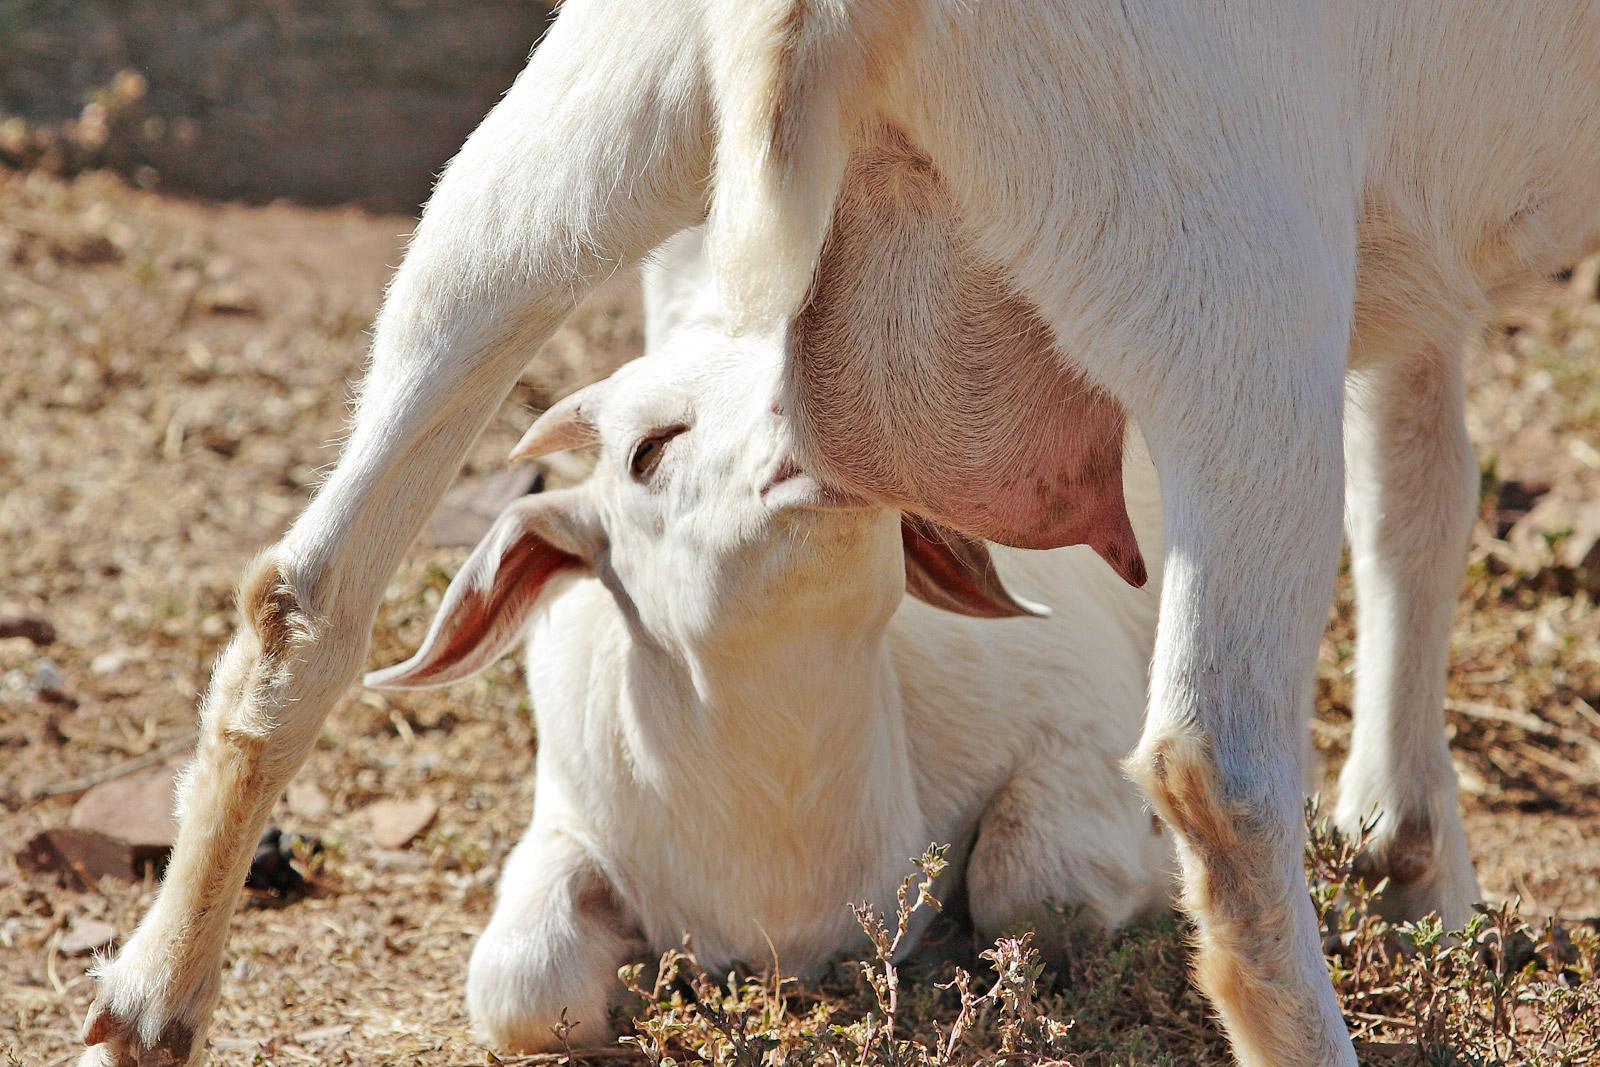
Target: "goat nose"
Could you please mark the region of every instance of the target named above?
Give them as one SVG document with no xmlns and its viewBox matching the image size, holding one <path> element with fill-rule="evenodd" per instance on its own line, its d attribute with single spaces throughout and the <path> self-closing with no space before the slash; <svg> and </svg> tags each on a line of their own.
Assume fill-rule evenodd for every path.
<svg viewBox="0 0 1600 1067">
<path fill-rule="evenodd" d="M 786 414 L 781 399 L 774 399 L 769 406 L 770 413 L 781 418 Z"/>
</svg>

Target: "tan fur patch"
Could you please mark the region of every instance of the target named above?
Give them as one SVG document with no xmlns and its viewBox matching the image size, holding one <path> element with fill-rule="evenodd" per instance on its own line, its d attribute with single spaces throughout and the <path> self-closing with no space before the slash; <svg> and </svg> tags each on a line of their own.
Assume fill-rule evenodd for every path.
<svg viewBox="0 0 1600 1067">
<path fill-rule="evenodd" d="M 1291 898 L 1285 894 L 1276 859 L 1284 830 L 1243 803 L 1226 799 L 1221 789 L 1209 740 L 1193 728 L 1145 740 L 1125 765 L 1178 836 L 1185 875 L 1181 905 L 1196 923 L 1196 982 L 1212 1001 L 1244 1067 L 1312 1067 L 1307 1053 L 1333 1046 L 1333 1035 L 1310 1041 L 1306 1029 L 1321 1025 L 1321 1011 L 1309 1000 L 1316 995 L 1286 941 L 1298 917 Z"/>
<path fill-rule="evenodd" d="M 283 566 L 269 551 L 261 554 L 252 562 L 239 586 L 237 601 L 240 613 L 258 645 L 244 694 L 252 700 L 264 689 L 284 680 L 296 652 L 317 641 L 325 629 L 325 622 L 306 608 L 301 597 L 284 572 Z"/>
<path fill-rule="evenodd" d="M 281 566 L 269 553 L 264 553 L 252 563 L 240 585 L 237 599 L 241 613 L 253 628 L 261 645 L 261 656 L 274 661 L 282 660 L 294 648 L 315 640 L 320 630 L 319 622 L 302 604 L 299 594 L 290 583 Z"/>
</svg>

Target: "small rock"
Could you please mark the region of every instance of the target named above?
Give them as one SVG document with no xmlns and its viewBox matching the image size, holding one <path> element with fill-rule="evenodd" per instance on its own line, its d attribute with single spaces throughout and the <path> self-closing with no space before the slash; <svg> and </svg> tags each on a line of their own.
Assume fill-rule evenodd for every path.
<svg viewBox="0 0 1600 1067">
<path fill-rule="evenodd" d="M 1512 553 L 1509 563 L 1528 573 L 1534 573 L 1553 563 L 1570 568 L 1583 567 L 1590 553 L 1600 541 L 1600 504 L 1583 499 L 1572 490 L 1555 490 L 1546 495 L 1504 535 Z"/>
<path fill-rule="evenodd" d="M 23 637 L 29 639 L 33 644 L 42 646 L 53 643 L 56 638 L 56 631 L 49 621 L 40 617 L 0 615 L 0 638 Z"/>
<path fill-rule="evenodd" d="M 122 252 L 106 237 L 99 234 L 70 234 L 56 240 L 52 251 L 58 260 L 69 263 L 88 266 L 118 262 L 122 257 Z"/>
<path fill-rule="evenodd" d="M 76 924 L 63 938 L 57 947 L 63 956 L 73 956 L 86 954 L 108 947 L 116 940 L 117 934 L 115 927 L 108 923 L 96 920 L 89 920 Z"/>
<path fill-rule="evenodd" d="M 286 792 L 286 800 L 289 811 L 296 816 L 309 819 L 319 819 L 327 817 L 331 812 L 331 804 L 328 797 L 313 781 L 296 781 L 290 783 Z"/>
<path fill-rule="evenodd" d="M 176 842 L 178 825 L 173 813 L 175 802 L 175 782 L 181 763 L 173 761 L 146 769 L 94 786 L 77 801 L 69 817 L 69 826 L 111 835 L 140 848 L 168 849 Z"/>
<path fill-rule="evenodd" d="M 103 833 L 69 827 L 43 831 L 32 838 L 16 856 L 17 867 L 25 874 L 56 874 L 66 886 L 81 891 L 86 890 L 101 878 L 108 875 L 130 881 L 135 879 L 134 851 L 127 842 Z"/>
<path fill-rule="evenodd" d="M 32 688 L 39 693 L 59 693 L 63 691 L 64 681 L 58 667 L 53 660 L 48 657 L 43 657 L 37 662 L 31 681 Z"/>
<path fill-rule="evenodd" d="M 259 305 L 252 295 L 239 284 L 230 282 L 224 282 L 214 285 L 204 286 L 195 294 L 194 302 L 201 310 L 217 315 L 254 315 L 259 313 Z"/>
<path fill-rule="evenodd" d="M 89 668 L 92 673 L 98 675 L 110 675 L 118 672 L 130 664 L 147 658 L 148 652 L 144 650 L 123 647 L 110 650 L 94 657 L 90 662 Z"/>
<path fill-rule="evenodd" d="M 381 801 L 370 805 L 367 810 L 370 814 L 374 838 L 380 847 L 387 849 L 400 849 L 406 847 L 432 824 L 438 813 L 438 804 L 428 797 L 413 802 Z"/>
<path fill-rule="evenodd" d="M 412 871 L 424 869 L 429 866 L 429 858 L 425 854 L 408 850 L 376 849 L 368 858 L 373 869 L 389 871 Z"/>
<path fill-rule="evenodd" d="M 27 683 L 27 672 L 19 667 L 12 667 L 0 676 L 0 702 L 7 704 L 18 704 L 32 700 Z"/>
</svg>

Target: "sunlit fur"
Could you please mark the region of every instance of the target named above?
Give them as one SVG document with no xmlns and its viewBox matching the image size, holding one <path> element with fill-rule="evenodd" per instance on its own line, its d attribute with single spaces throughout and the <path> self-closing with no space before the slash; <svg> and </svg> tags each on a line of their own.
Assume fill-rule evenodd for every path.
<svg viewBox="0 0 1600 1067">
<path fill-rule="evenodd" d="M 715 974 L 737 960 L 811 976 L 837 954 L 869 947 L 846 905 L 867 902 L 886 915 L 912 858 L 932 842 L 952 845 L 940 893 L 966 904 L 985 943 L 1010 925 L 1038 918 L 1047 951 L 1064 931 L 1047 902 L 1086 922 L 1115 925 L 1166 897 L 1169 848 L 1118 764 L 1138 738 L 1157 602 L 1153 591 L 1131 589 L 1082 547 L 1035 554 L 999 549 L 1000 572 L 1017 591 L 1054 609 L 1051 617 L 984 621 L 950 614 L 906 598 L 898 514 L 878 507 L 808 507 L 804 478 L 759 494 L 789 445 L 785 424 L 771 411 L 782 349 L 767 341 L 734 338 L 690 313 L 651 327 L 653 352 L 612 376 L 595 413 L 601 448 L 595 475 L 561 502 L 563 544 L 586 545 L 591 567 L 557 579 L 513 621 L 532 619 L 526 666 L 539 743 L 534 821 L 503 871 L 495 914 L 474 952 L 467 995 L 476 1027 L 498 1047 L 522 1052 L 560 1048 L 553 1026 L 565 1010 L 580 1045 L 614 1038 L 606 1008 L 625 994 L 616 969 L 635 954 L 657 955 L 691 937 L 700 962 Z M 655 272 L 647 289 L 651 308 L 692 309 L 697 298 L 693 255 L 670 249 L 684 276 Z M 1153 471 L 1144 457 L 1130 462 L 1129 485 L 1141 531 L 1155 549 L 1161 512 Z M 684 426 L 644 482 L 628 473 L 633 443 L 666 426 Z M 428 675 L 432 638 L 410 663 L 378 675 L 390 686 Z M 439 615 L 478 610 L 478 600 L 446 595 Z M 470 562 L 455 581 L 477 581 Z M 484 543 L 515 552 L 492 532 Z"/>
<path fill-rule="evenodd" d="M 1588 0 L 984 0 L 661 0 L 569 0 L 529 67 L 443 175 L 377 323 L 372 365 L 341 460 L 301 519 L 262 559 L 245 620 L 203 708 L 209 744 L 189 788 L 174 868 L 208 876 L 171 882 L 102 979 L 85 1035 L 103 1043 L 85 1062 L 154 1064 L 198 1057 L 250 842 L 330 706 L 361 669 L 367 631 L 390 573 L 524 362 L 591 284 L 711 213 L 717 279 L 760 332 L 781 337 L 805 300 L 849 153 L 863 122 L 892 121 L 928 158 L 950 193 L 972 247 L 1053 330 L 1061 360 L 1113 396 L 1142 428 L 1162 481 L 1166 554 L 1146 737 L 1133 765 L 1164 811 L 1217 807 L 1188 826 L 1226 828 L 1242 845 L 1222 880 L 1215 841 L 1190 839 L 1180 849 L 1201 951 L 1200 977 L 1248 1065 L 1355 1063 L 1303 894 L 1298 801 L 1305 712 L 1346 509 L 1345 380 L 1351 371 L 1348 517 L 1361 628 L 1353 760 L 1343 781 L 1342 819 L 1376 804 L 1385 818 L 1369 869 L 1413 876 L 1394 901 L 1407 915 L 1438 905 L 1454 921 L 1475 890 L 1462 843 L 1437 701 L 1468 500 L 1459 367 L 1461 345 L 1485 311 L 1600 245 L 1600 5 Z M 876 447 L 911 452 L 938 421 L 883 434 Z M 828 442 L 813 431 L 801 451 L 825 456 Z M 875 353 L 888 372 L 913 355 Z"/>
</svg>

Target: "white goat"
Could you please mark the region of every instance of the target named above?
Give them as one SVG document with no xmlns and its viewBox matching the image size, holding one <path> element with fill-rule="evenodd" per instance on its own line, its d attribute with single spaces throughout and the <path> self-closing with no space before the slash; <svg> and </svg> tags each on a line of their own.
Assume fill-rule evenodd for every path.
<svg viewBox="0 0 1600 1067">
<path fill-rule="evenodd" d="M 1088 542 L 1133 583 L 1145 573 L 1118 486 L 1124 415 L 1141 427 L 1163 486 L 1165 568 L 1145 734 L 1130 765 L 1177 836 L 1187 907 L 1199 929 L 1197 975 L 1247 1065 L 1355 1064 L 1302 879 L 1301 762 L 1311 680 L 1347 504 L 1361 627 L 1352 757 L 1341 781 L 1340 820 L 1382 811 L 1367 869 L 1390 876 L 1396 914 L 1439 908 L 1456 923 L 1477 895 L 1441 719 L 1447 638 L 1474 505 L 1474 466 L 1463 424 L 1460 349 L 1483 312 L 1600 245 L 1600 10 L 1594 0 L 830 0 L 570 0 L 524 74 L 442 177 L 378 322 L 370 374 L 343 457 L 314 502 L 243 584 L 244 631 L 217 668 L 179 842 L 162 895 L 103 978 L 84 1036 L 115 1064 L 189 1059 L 210 1015 L 228 917 L 271 801 L 303 759 L 331 702 L 360 673 L 369 626 L 387 579 L 476 433 L 511 386 L 527 349 L 551 333 L 587 286 L 709 214 L 713 263 L 750 330 L 786 343 L 785 405 L 805 467 L 829 483 L 977 535 L 1026 547 Z"/>
<path fill-rule="evenodd" d="M 410 661 L 368 676 L 368 684 L 402 689 L 443 685 L 484 669 L 527 631 L 527 678 L 540 737 L 534 822 L 503 870 L 494 917 L 473 952 L 467 998 L 478 1030 L 500 1047 L 526 1052 L 561 1047 L 552 1029 L 566 1008 L 582 1045 L 613 1040 L 607 1009 L 624 993 L 616 969 L 631 957 L 677 947 L 687 932 L 708 969 L 778 958 L 786 973 L 813 974 L 839 953 L 869 947 L 845 905 L 864 900 L 889 915 L 913 854 L 942 841 L 981 939 L 1045 915 L 1046 900 L 1112 925 L 1165 898 L 1171 851 L 1118 762 L 1138 740 L 1157 605 L 1153 594 L 1129 588 L 1084 548 L 1041 553 L 999 550 L 994 561 L 1006 582 L 1055 608 L 1050 618 L 1002 619 L 1024 614 L 996 579 L 982 545 L 931 541 L 894 511 L 828 493 L 794 464 L 785 426 L 772 409 L 782 348 L 730 336 L 697 308 L 695 233 L 668 250 L 681 271 L 649 274 L 650 354 L 556 405 L 529 430 L 522 454 L 599 440 L 598 468 L 580 487 L 526 497 L 508 507 L 453 580 L 423 646 Z M 1160 499 L 1148 461 L 1130 466 L 1129 486 L 1144 537 L 1158 538 Z M 901 599 L 905 589 L 948 611 Z"/>
</svg>

